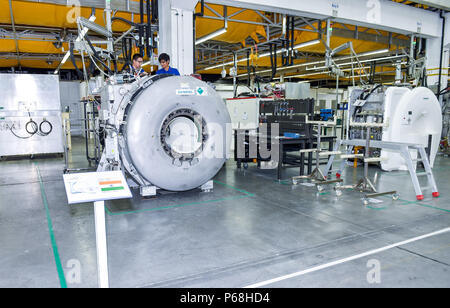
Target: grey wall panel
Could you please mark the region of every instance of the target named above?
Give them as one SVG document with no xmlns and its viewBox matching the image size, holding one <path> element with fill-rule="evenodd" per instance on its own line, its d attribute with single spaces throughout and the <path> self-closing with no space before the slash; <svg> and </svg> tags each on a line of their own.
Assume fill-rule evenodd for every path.
<svg viewBox="0 0 450 308">
<path fill-rule="evenodd" d="M 61 110 L 64 112 L 68 106 L 70 113 L 70 117 L 72 133 L 72 136 L 80 136 L 84 134 L 80 131 L 84 126 L 81 120 L 80 120 L 83 116 L 83 107 L 80 101 L 80 92 L 79 90 L 80 86 L 80 82 L 76 81 L 61 81 L 59 84 L 61 100 Z"/>
</svg>

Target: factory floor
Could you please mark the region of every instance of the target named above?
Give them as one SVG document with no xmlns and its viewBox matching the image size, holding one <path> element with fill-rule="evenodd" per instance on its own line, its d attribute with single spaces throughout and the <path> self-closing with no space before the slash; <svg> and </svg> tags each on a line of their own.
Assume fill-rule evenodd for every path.
<svg viewBox="0 0 450 308">
<path fill-rule="evenodd" d="M 248 169 L 237 170 L 234 161 L 230 160 L 214 179 L 214 190 L 208 193 L 197 191 L 163 194 L 152 199 L 142 200 L 136 191 L 132 200 L 107 202 L 106 218 L 108 247 L 109 279 L 111 287 L 242 287 L 260 283 L 266 287 L 450 287 L 450 233 L 432 233 L 450 227 L 450 158 L 437 156 L 434 173 L 441 194 L 440 198 L 432 198 L 430 188 L 424 188 L 425 200 L 417 202 L 408 172 L 383 172 L 374 166 L 370 168 L 371 177 L 378 171 L 378 186 L 380 191 L 397 189 L 401 198 L 395 202 L 388 196 L 377 197 L 367 206 L 363 205 L 360 192 L 346 191 L 338 198 L 331 187 L 320 193 L 314 188 L 304 185 L 291 186 L 290 177 L 298 173 L 297 169 L 285 169 L 282 181 L 276 181 L 276 170 L 258 170 L 255 164 L 250 164 Z M 93 204 L 68 205 L 62 179 L 64 160 L 60 157 L 0 161 L 0 287 L 97 287 L 96 249 Z M 86 167 L 83 142 L 75 138 L 73 150 L 69 158 L 71 167 Z M 363 169 L 347 166 L 343 176 L 347 184 L 360 178 Z M 421 184 L 427 187 L 426 178 L 420 177 Z"/>
</svg>

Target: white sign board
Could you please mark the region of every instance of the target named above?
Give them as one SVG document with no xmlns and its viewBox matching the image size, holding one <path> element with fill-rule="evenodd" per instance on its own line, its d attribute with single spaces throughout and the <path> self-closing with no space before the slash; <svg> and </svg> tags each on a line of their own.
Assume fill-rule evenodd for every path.
<svg viewBox="0 0 450 308">
<path fill-rule="evenodd" d="M 132 198 L 132 195 L 122 171 L 107 171 L 105 172 L 91 172 L 87 173 L 65 174 L 63 175 L 66 192 L 69 204 L 101 201 L 117 199 Z"/>
</svg>

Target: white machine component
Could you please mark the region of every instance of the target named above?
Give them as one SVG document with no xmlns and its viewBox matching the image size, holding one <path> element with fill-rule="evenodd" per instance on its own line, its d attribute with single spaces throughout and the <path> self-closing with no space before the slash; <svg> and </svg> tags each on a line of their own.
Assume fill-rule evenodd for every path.
<svg viewBox="0 0 450 308">
<path fill-rule="evenodd" d="M 285 98 L 288 99 L 306 99 L 311 97 L 310 84 L 308 83 L 303 83 L 285 82 Z"/>
<path fill-rule="evenodd" d="M 245 97 L 241 98 L 230 98 L 226 100 L 226 104 L 231 118 L 232 128 L 235 129 L 257 129 L 259 126 L 259 109 L 261 98 L 251 97 Z"/>
<path fill-rule="evenodd" d="M 214 84 L 215 90 L 224 100 L 231 98 L 233 98 L 235 94 L 234 91 L 234 86 L 232 85 L 226 84 L 216 83 Z M 239 85 L 237 85 L 236 90 L 236 94 L 237 96 L 241 94 L 242 93 L 249 92 L 250 90 L 247 86 Z"/>
<path fill-rule="evenodd" d="M 387 123 L 386 127 L 371 131 L 371 139 L 390 142 L 398 142 L 418 144 L 428 148 L 430 165 L 433 166 L 441 137 L 442 121 L 441 108 L 439 103 L 432 91 L 424 87 L 420 87 L 412 89 L 408 87 L 385 87 L 378 85 L 369 90 L 353 89 L 350 99 L 350 117 L 353 122 L 380 123 Z M 400 154 L 383 148 L 378 154 L 373 152 L 371 156 L 381 155 L 381 168 L 386 171 L 401 170 L 407 170 L 406 162 Z M 358 128 L 351 128 L 349 132 L 350 139 L 365 139 L 365 131 Z M 410 152 L 413 160 L 417 160 L 417 149 Z"/>
<path fill-rule="evenodd" d="M 260 104 L 261 98 L 251 97 L 243 97 L 241 98 L 230 98 L 226 99 L 226 105 L 231 118 L 231 125 L 233 130 L 238 129 L 244 129 L 256 131 L 259 126 L 259 122 Z M 235 144 L 234 135 L 233 133 L 231 144 L 229 148 L 229 154 L 234 153 Z"/>
<path fill-rule="evenodd" d="M 58 76 L 51 75 L 13 74 L 0 74 L 0 92 L 3 94 L 0 98 L 0 156 L 48 154 L 64 153 L 62 128 L 61 107 Z"/>
<path fill-rule="evenodd" d="M 389 126 L 383 130 L 382 140 L 385 141 L 421 144 L 425 147 L 431 146 L 428 150 L 430 165 L 433 166 L 438 149 L 441 136 L 442 120 L 441 107 L 436 97 L 430 89 L 424 87 L 420 87 L 412 89 L 397 87 L 392 87 L 387 89 L 385 96 L 385 118 L 389 119 Z M 381 164 L 382 169 L 387 171 L 396 170 L 407 170 L 406 163 L 400 154 L 387 150 L 381 150 L 381 157 L 382 159 Z M 413 151 L 411 155 L 413 159 L 417 159 L 417 151 Z"/>
<path fill-rule="evenodd" d="M 158 75 L 148 76 L 131 83 L 123 83 L 118 76 L 113 76 L 101 92 L 100 126 L 105 130 L 105 148 L 97 171 L 117 170 L 123 169 L 139 187 L 142 195 L 154 195 L 157 188 L 172 191 L 184 191 L 199 187 L 206 191 L 211 189 L 211 180 L 222 166 L 226 159 L 231 136 L 229 130 L 230 117 L 223 101 L 213 88 L 198 79 L 188 76 L 174 76 Z"/>
</svg>

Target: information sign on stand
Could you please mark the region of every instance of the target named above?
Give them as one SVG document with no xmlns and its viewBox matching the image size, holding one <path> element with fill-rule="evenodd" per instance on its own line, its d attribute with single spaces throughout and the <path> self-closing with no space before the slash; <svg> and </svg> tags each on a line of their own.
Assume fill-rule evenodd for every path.
<svg viewBox="0 0 450 308">
<path fill-rule="evenodd" d="M 105 172 L 97 172 L 66 174 L 63 175 L 66 192 L 69 204 L 74 204 L 90 202 L 94 202 L 95 225 L 97 256 L 98 280 L 100 289 L 109 287 L 108 274 L 107 249 L 105 213 L 105 205 L 104 201 L 109 200 L 132 198 L 132 195 L 122 171 L 107 171 Z"/>
</svg>

